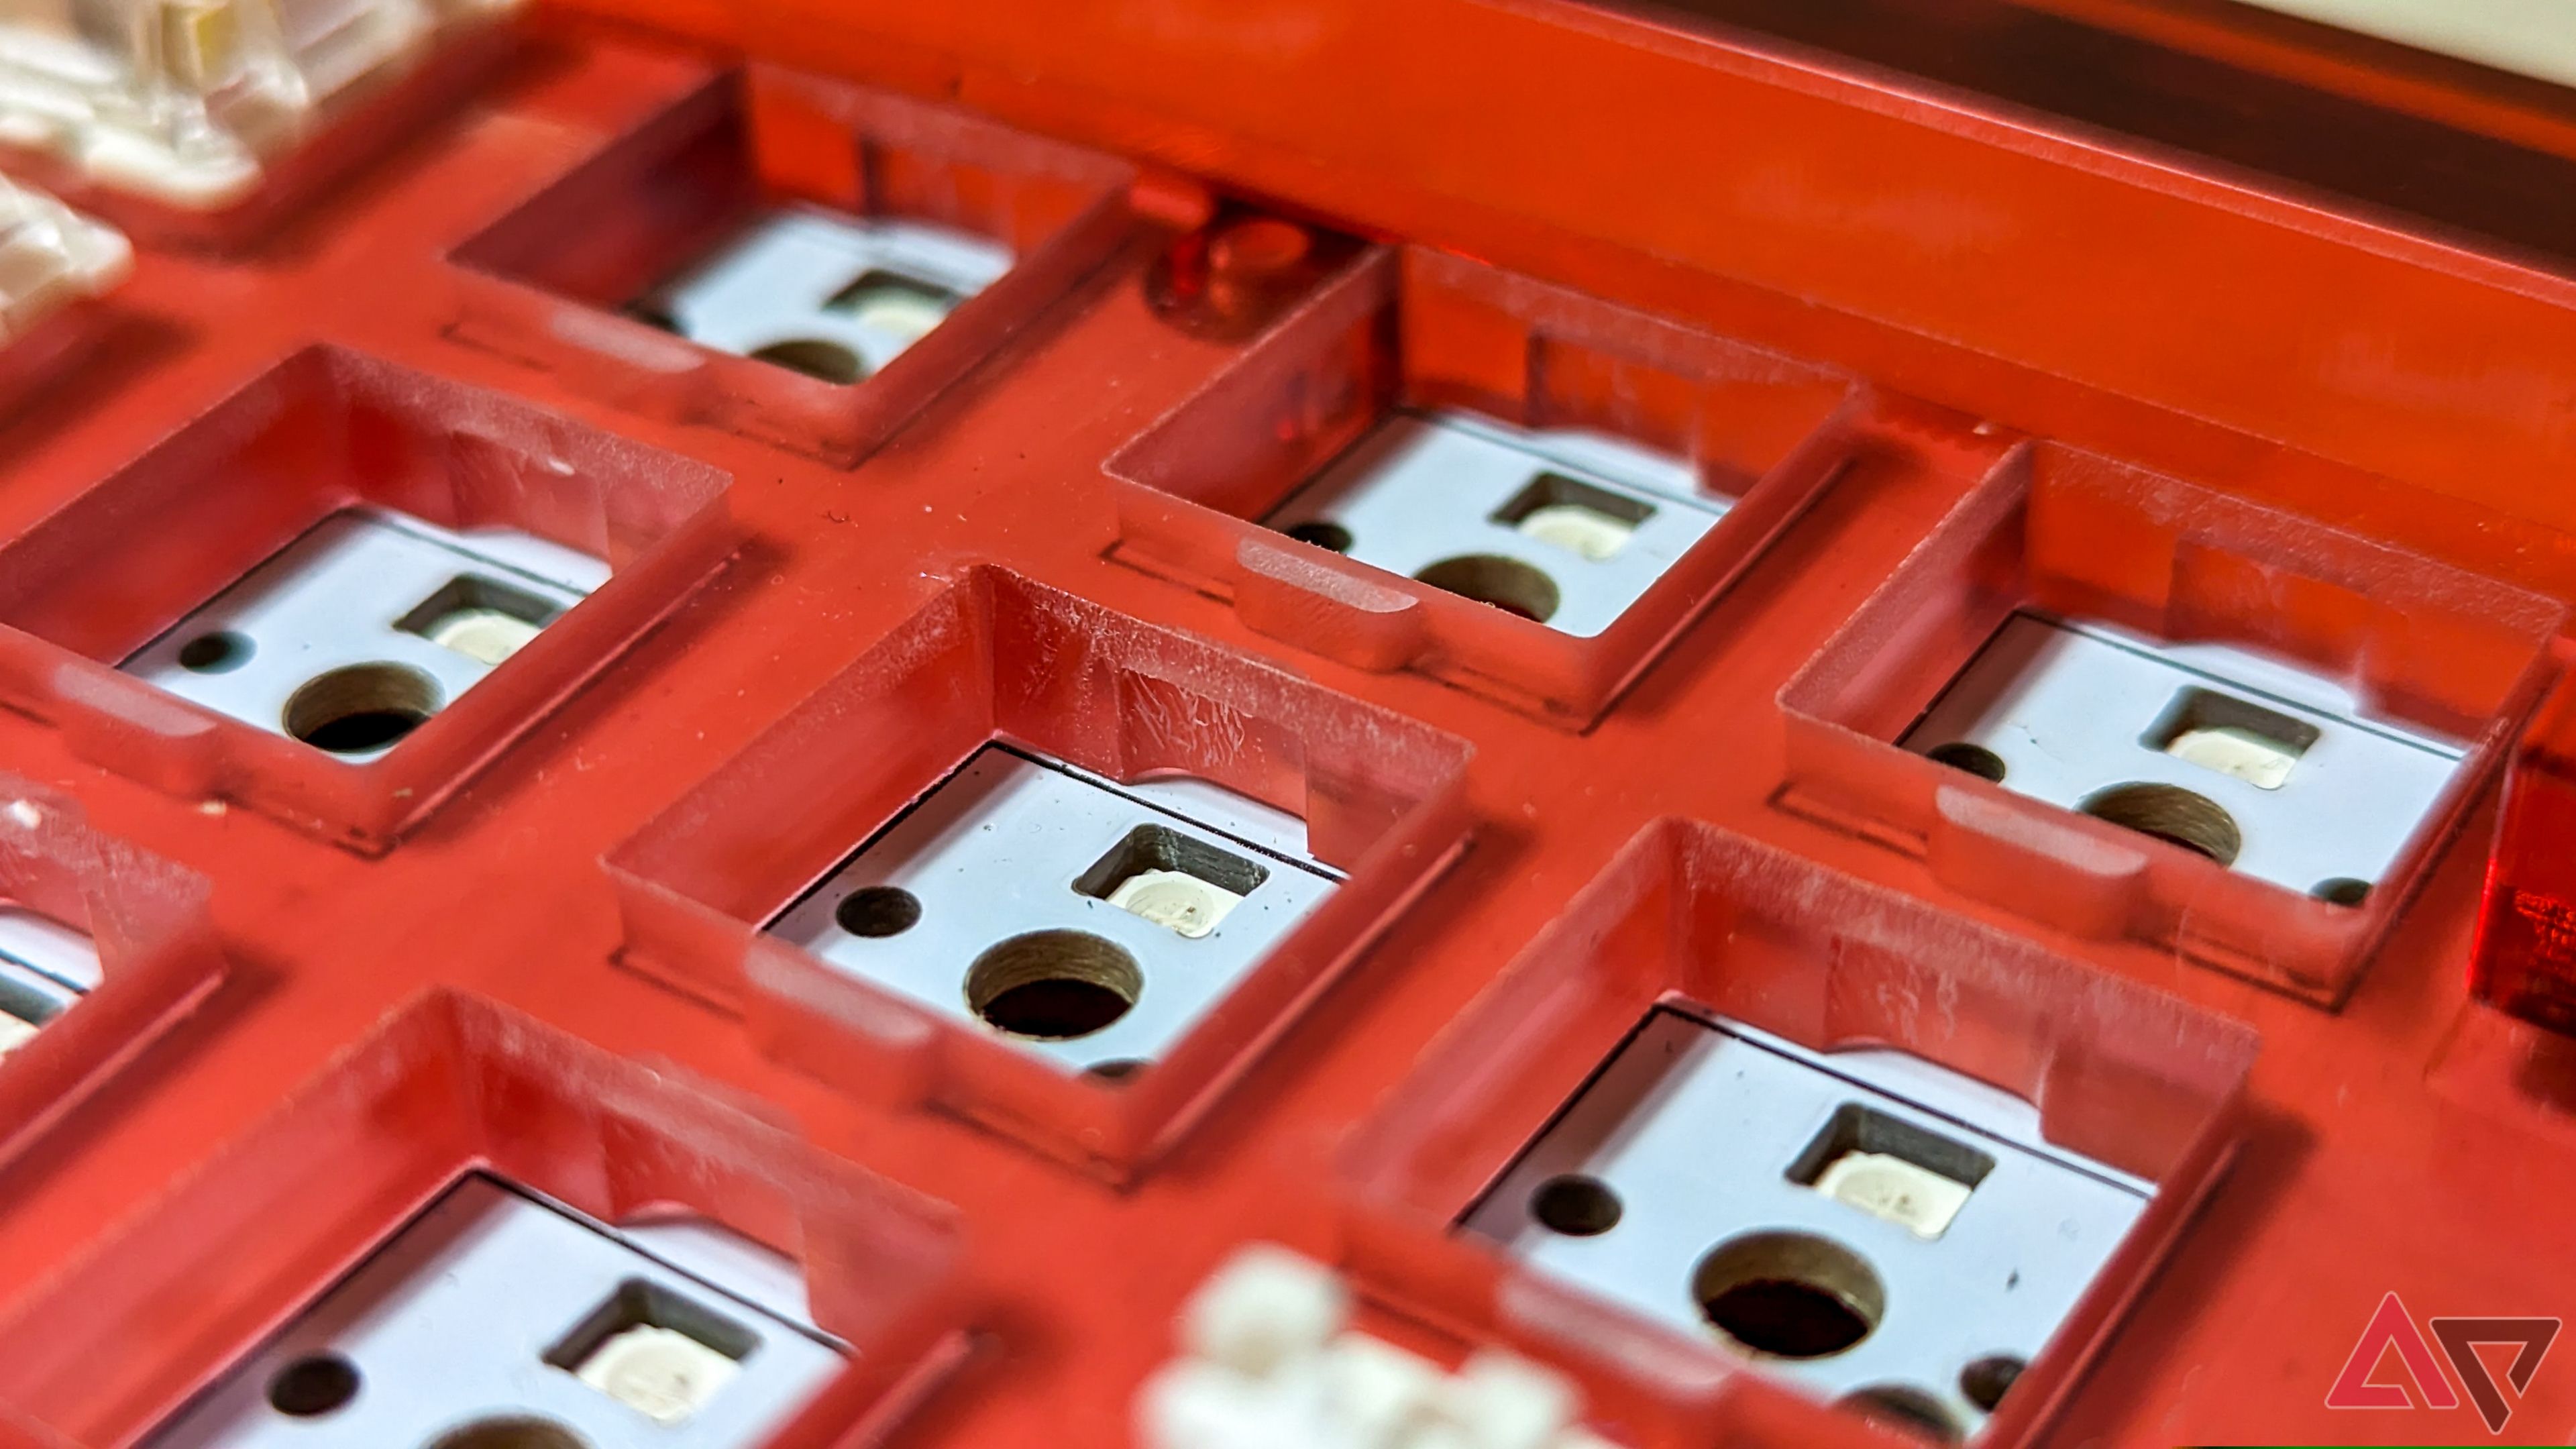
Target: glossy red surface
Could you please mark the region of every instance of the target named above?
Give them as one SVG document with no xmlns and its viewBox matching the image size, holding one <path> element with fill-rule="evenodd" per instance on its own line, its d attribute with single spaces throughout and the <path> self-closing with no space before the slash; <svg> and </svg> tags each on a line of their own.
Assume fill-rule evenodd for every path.
<svg viewBox="0 0 2576 1449">
<path fill-rule="evenodd" d="M 1233 365 L 1112 459 L 1121 560 L 1231 599 L 1246 622 L 1261 632 L 1364 669 L 1415 669 L 1573 729 L 1585 726 L 1847 466 L 1862 389 L 1851 379 L 1447 255 L 1378 249 L 1313 292 Z M 1286 538 L 1254 522 L 1398 407 L 1466 409 L 1524 427 L 1584 429 L 1633 440 L 1694 461 L 1702 489 L 1732 504 L 1723 520 L 1599 635 L 1580 637 Z"/>
<path fill-rule="evenodd" d="M 602 1214 L 673 1200 L 795 1252 L 856 1337 L 891 1347 L 798 1429 L 928 1446 L 1118 1445 L 1186 1294 L 1246 1240 L 1277 1239 L 1349 1268 L 1387 1330 L 1452 1353 L 1491 1333 L 1574 1373 L 1602 1432 L 1640 1449 L 1902 1443 L 1682 1342 L 1658 1374 L 1493 1310 L 1519 1278 L 1436 1234 L 1440 1201 L 1385 1217 L 1391 1160 L 1454 1194 L 1494 1170 L 1619 1014 L 1675 990 L 1821 1045 L 1893 1040 L 2040 1099 L 2069 1142 L 2165 1172 L 2172 1189 L 1989 1444 L 2468 1438 L 2471 1411 L 2335 1414 L 2323 1396 L 2383 1294 L 2431 1315 L 2561 1314 L 2576 1298 L 2555 1204 L 2576 1188 L 2576 1126 L 2559 1042 L 2470 999 L 2465 976 L 2495 797 L 2481 787 L 2316 980 L 2193 959 L 2160 934 L 2067 917 L 2067 874 L 1910 851 L 1783 801 L 1826 777 L 1880 803 L 1932 789 L 1884 744 L 1901 720 L 1799 691 L 1939 669 L 1885 644 L 1890 608 L 1960 637 L 2019 588 L 2119 608 L 2134 626 L 2278 646 L 2499 742 L 2549 672 L 2557 609 L 2574 593 L 2576 286 L 2530 268 L 1725 42 L 1538 0 L 1089 0 L 1057 6 L 674 2 L 550 22 L 456 113 L 222 249 L 148 247 L 95 344 L 0 426 L 0 682 L 0 762 L 84 809 L 110 862 L 148 854 L 201 878 L 225 982 L 102 1077 L 107 992 L 0 1069 L 0 1105 L 97 1088 L 25 1146 L 0 1182 L 0 1435 L 104 1449 L 133 1439 L 461 1166 L 494 1163 Z M 1182 764 L 1307 811 L 1356 888 L 1273 961 L 1237 1009 L 1121 1098 L 912 1020 L 747 929 L 973 741 L 1002 730 L 1115 773 Z M 1525 630 L 1263 542 L 1191 490 L 1226 389 L 1337 348 L 1365 375 L 1527 405 L 1532 354 L 1569 360 L 1534 396 L 1672 437 L 1730 367 L 1760 361 L 1740 467 L 1798 505 L 1698 567 L 1618 659 L 1573 659 Z M 524 479 L 456 439 L 490 421 L 599 451 L 575 477 L 656 500 L 600 621 L 522 655 L 359 785 L 219 725 L 176 734 L 111 728 L 80 683 L 318 499 L 434 478 Z M 909 127 L 925 175 L 984 174 L 1040 269 L 957 314 L 916 369 L 848 390 L 702 353 L 606 311 L 625 268 L 676 245 L 632 211 L 665 199 L 694 227 L 707 193 L 653 179 L 678 145 L 730 196 L 837 195 L 884 126 Z M 1538 698 L 1507 701 L 1368 642 L 1377 600 Z M 2576 1375 L 2545 1364 L 2515 1411 L 2514 1436 L 2565 1441 Z M 2213 866 L 2157 859 L 2155 897 L 2232 894 Z M 1367 244 L 1236 233 L 1254 202 Z M 1914 971 L 1976 987 L 1959 1020 L 1897 991 Z M 1136 564 L 1155 507 L 1181 560 L 1228 588 Z M 505 515 L 595 540 L 529 491 Z M 1992 597 L 1963 600 L 1964 554 L 2004 566 Z M 829 79 L 737 70 L 711 39 Z"/>
<path fill-rule="evenodd" d="M 1780 694 L 1788 745 L 1787 781 L 1776 804 L 1915 856 L 1950 887 L 2082 936 L 2135 938 L 2332 1006 L 2351 989 L 2472 803 L 2492 782 L 2556 668 L 2548 650 L 2567 613 L 2557 602 L 2325 529 L 2309 521 L 2048 443 L 2008 455 Z M 2406 850 L 2358 909 L 2299 896 L 2124 830 L 2026 797 L 1891 745 L 2016 610 L 2108 623 L 2151 638 L 2227 644 L 2295 662 L 2350 687 L 2368 715 L 2469 744 L 2471 753 Z"/>
</svg>

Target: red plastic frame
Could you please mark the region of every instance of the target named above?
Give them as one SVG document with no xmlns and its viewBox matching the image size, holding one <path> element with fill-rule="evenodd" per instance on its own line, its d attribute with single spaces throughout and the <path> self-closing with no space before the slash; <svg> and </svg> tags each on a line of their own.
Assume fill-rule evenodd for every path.
<svg viewBox="0 0 2576 1449">
<path fill-rule="evenodd" d="M 1339 661 L 1372 670 L 1413 669 L 1476 690 L 1564 728 L 1584 729 L 1828 486 L 1844 461 L 1863 389 L 1850 378 L 1454 256 L 1407 248 L 1374 250 L 1315 291 L 1229 367 L 1110 461 L 1122 560 L 1179 577 L 1231 601 L 1249 626 Z M 1689 457 L 1708 491 L 1736 500 L 1727 514 L 1606 630 L 1580 638 L 1286 537 L 1255 522 L 1398 406 L 1460 406 L 1527 427 L 1587 427 Z"/>
<path fill-rule="evenodd" d="M 454 254 L 458 336 L 556 372 L 578 390 L 658 418 L 705 423 L 850 466 L 1041 314 L 1117 250 L 1135 224 L 1126 196 L 1136 169 L 1115 158 L 1003 127 L 971 113 L 764 64 L 714 73 L 466 242 Z M 617 310 L 740 228 L 765 206 L 802 202 L 856 215 L 890 214 L 937 222 L 1005 242 L 1015 255 L 1011 270 L 874 376 L 844 386 L 698 345 Z"/>
<path fill-rule="evenodd" d="M 0 421 L 31 400 L 47 382 L 80 365 L 114 321 L 114 314 L 105 300 L 81 297 L 49 314 L 21 334 L 0 340 Z"/>
<path fill-rule="evenodd" d="M 381 851 L 687 597 L 735 545 L 721 471 L 537 410 L 524 403 L 333 347 L 315 347 L 284 360 L 205 415 L 0 548 L 0 698 L 56 723 L 82 755 L 176 795 L 234 797 L 364 851 Z M 333 511 L 370 502 L 450 527 L 506 525 L 607 560 L 614 576 L 513 657 L 377 760 L 356 764 L 183 700 L 118 670 L 116 664 Z"/>
<path fill-rule="evenodd" d="M 1241 611 L 1119 563 L 1107 461 L 1244 353 L 1159 300 L 1161 235 L 1139 235 L 852 469 L 715 424 L 677 422 L 458 332 L 459 248 L 737 63 L 637 29 L 540 18 L 534 54 L 455 117 L 239 256 L 146 247 L 97 353 L 1 432 L 0 549 L 317 338 L 720 470 L 746 541 L 732 565 L 384 854 L 364 858 L 260 815 L 154 792 L 76 755 L 73 733 L 0 710 L 0 759 L 77 794 L 107 831 L 204 874 L 243 983 L 28 1155 L 0 1188 L 0 1319 L 36 1299 L 86 1323 L 53 1276 L 96 1249 L 103 1220 L 144 1206 L 172 1259 L 187 1232 L 148 1207 L 391 1008 L 428 986 L 468 991 L 792 1115 L 819 1149 L 954 1202 L 971 1225 L 991 1353 L 906 1426 L 927 1447 L 1120 1442 L 1136 1383 L 1165 1355 L 1173 1308 L 1248 1237 L 1337 1251 L 1324 1151 L 1411 1072 L 1419 1054 L 1646 821 L 1685 815 L 1912 899 L 1924 949 L 1987 929 L 2034 935 L 2090 972 L 2243 1017 L 2263 1034 L 2234 1171 L 2045 1436 L 2065 1443 L 2475 1436 L 2473 1411 L 2335 1415 L 2321 1403 L 2332 1372 L 2387 1291 L 2424 1314 L 2564 1314 L 2576 1285 L 2546 1205 L 2576 1192 L 2576 1072 L 2554 1038 L 2466 999 L 2460 982 L 2481 859 L 2454 844 L 2333 1012 L 2130 937 L 2070 933 L 1945 881 L 1933 862 L 1773 805 L 1792 758 L 1776 694 L 1981 482 L 2019 429 L 2190 480 L 2340 558 L 2439 561 L 2567 597 L 2576 587 L 2566 466 L 2575 290 L 2527 265 L 2270 195 L 2177 157 L 2140 158 L 1804 57 L 1549 0 L 1115 0 L 926 7 L 910 0 L 604 0 L 637 22 L 737 37 L 760 56 L 1188 172 L 1131 187 L 1126 205 L 1186 231 L 1210 193 L 1524 275 L 1869 380 L 1845 474 L 1582 733 L 1409 671 L 1361 668 L 1256 631 Z M 752 993 L 753 1032 L 610 962 L 624 934 L 615 887 L 597 865 L 977 564 L 1168 631 L 1330 713 L 1350 703 L 1476 747 L 1456 794 L 1477 845 L 1388 920 L 1380 944 L 1243 1061 L 1242 1081 L 1121 1192 L 919 1102 L 899 1051 L 841 1050 L 843 1023 Z M 1637 1428 L 1628 1449 L 1893 1442 L 1745 1373 L 1666 1405 L 1588 1369 L 1601 1429 Z M 2576 1381 L 2553 1359 L 2517 1409 L 2516 1430 L 2568 1423 Z M 775 145 L 781 167 L 850 151 L 830 128 Z M 265 1205 L 266 1182 L 228 1167 L 224 1192 Z"/>
<path fill-rule="evenodd" d="M 609 856 L 631 966 L 742 1012 L 768 1053 L 875 1103 L 943 1105 L 1116 1178 L 1142 1170 L 1463 847 L 1462 773 L 1472 751 L 1464 742 L 1187 636 L 1126 617 L 998 568 L 977 567 L 939 588 L 913 617 Z M 761 928 L 978 747 L 1003 738 L 1122 782 L 1174 772 L 1212 781 L 1306 820 L 1310 853 L 1347 873 L 1347 880 L 1150 1068 L 1115 1083 L 1075 1076 L 992 1035 L 931 1013 L 767 934 Z"/>
<path fill-rule="evenodd" d="M 342 1275 L 465 1173 L 486 1170 L 610 1224 L 673 1215 L 699 1216 L 801 1261 L 815 1324 L 851 1345 L 850 1364 L 767 1447 L 785 1449 L 872 1443 L 960 1353 L 967 1308 L 956 1227 L 947 1211 L 677 1080 L 474 996 L 437 990 L 406 1005 L 255 1128 L 30 1293 L 0 1325 L 0 1400 L 65 1441 L 103 1446 L 130 1443 Z"/>
<path fill-rule="evenodd" d="M 24 1044 L 0 1059 L 0 1163 L 5 1163 L 63 1120 L 209 997 L 223 981 L 228 968 L 208 913 L 208 884 L 202 876 L 92 828 L 74 798 L 15 777 L 0 778 L 0 898 L 88 934 L 98 950 L 102 981 Z"/>
<path fill-rule="evenodd" d="M 2470 974 L 2472 992 L 2501 1010 L 2559 1032 L 2576 1034 L 2576 871 L 2571 871 L 2565 842 L 2576 837 L 2576 677 L 2565 676 L 2537 713 L 2511 760 L 2492 846 Z"/>
<path fill-rule="evenodd" d="M 1943 885 L 2081 936 L 2142 939 L 2329 1006 L 2342 1001 L 2501 762 L 2556 668 L 2548 646 L 2567 614 L 2558 602 L 2131 466 L 2045 443 L 2024 445 L 1963 501 L 1780 694 L 1789 748 L 1781 805 L 1924 859 Z M 2362 906 L 2335 906 L 2229 870 L 2187 851 L 1955 770 L 1892 744 L 2016 609 L 2105 621 L 2162 640 L 2223 642 L 2277 655 L 2351 684 L 2367 709 L 2469 744 L 2459 773 Z"/>
<path fill-rule="evenodd" d="M 1631 1429 L 1700 1443 L 1727 1437 L 1744 1411 L 1741 1363 L 1713 1345 L 1647 1323 L 1573 1285 L 1521 1270 L 1453 1225 L 1658 1004 L 1740 1021 L 1812 1048 L 1894 1047 L 2034 1101 L 2048 1141 L 2157 1183 L 2156 1197 L 1983 1432 L 1994 1444 L 2032 1443 L 2225 1168 L 2239 1145 L 2241 1101 L 2257 1038 L 2241 1024 L 1737 834 L 1691 821 L 1665 820 L 1638 835 L 1443 1035 L 1343 1150 L 1348 1264 L 1367 1286 L 1475 1338 L 1498 1337 L 1580 1374 L 1601 1407 L 1642 1418 Z M 1843 1416 L 1811 1402 L 1807 1424 L 1771 1444 L 1822 1439 Z"/>
</svg>

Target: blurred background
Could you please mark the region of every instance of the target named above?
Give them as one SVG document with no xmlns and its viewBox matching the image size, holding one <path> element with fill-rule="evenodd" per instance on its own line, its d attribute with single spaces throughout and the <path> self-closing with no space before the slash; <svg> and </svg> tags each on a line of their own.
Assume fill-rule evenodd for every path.
<svg viewBox="0 0 2576 1449">
<path fill-rule="evenodd" d="M 2576 0 L 1672 0 L 1627 7 L 1672 18 L 1690 16 L 1852 56 L 1946 86 L 1962 87 L 2088 127 L 2175 146 L 2561 264 L 2576 255 L 2576 89 Z"/>
</svg>

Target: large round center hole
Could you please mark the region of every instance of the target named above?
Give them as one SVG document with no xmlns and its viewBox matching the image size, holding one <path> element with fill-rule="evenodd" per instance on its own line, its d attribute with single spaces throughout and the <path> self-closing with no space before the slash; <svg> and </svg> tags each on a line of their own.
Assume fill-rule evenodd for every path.
<svg viewBox="0 0 2576 1449">
<path fill-rule="evenodd" d="M 302 1357 L 284 1367 L 269 1381 L 268 1400 L 279 1413 L 294 1417 L 316 1417 L 336 1411 L 356 1396 L 361 1380 L 357 1368 L 338 1354 L 324 1353 Z"/>
<path fill-rule="evenodd" d="M 865 374 L 864 364 L 855 352 L 838 342 L 823 339 L 801 338 L 779 341 L 750 352 L 748 356 L 830 383 L 844 385 L 858 382 Z"/>
<path fill-rule="evenodd" d="M 1083 931 L 1052 929 L 1016 935 L 986 950 L 975 961 L 965 980 L 968 1006 L 989 1025 L 1012 1035 L 1042 1040 L 1070 1040 L 1092 1035 L 1119 1021 L 1140 998 L 1145 982 L 1134 957 L 1114 942 Z"/>
<path fill-rule="evenodd" d="M 1470 555 L 1441 560 L 1417 572 L 1416 580 L 1538 622 L 1550 619 L 1560 605 L 1560 589 L 1544 571 L 1516 559 L 1497 555 Z"/>
<path fill-rule="evenodd" d="M 431 717 L 442 703 L 438 685 L 426 675 L 405 665 L 369 662 L 335 669 L 308 680 L 289 698 L 281 721 L 289 736 L 335 754 L 363 754 L 391 747 Z"/>
<path fill-rule="evenodd" d="M 2208 798 L 2181 787 L 2152 783 L 2134 783 L 2110 787 L 2087 798 L 2079 808 L 2084 813 L 2201 854 L 2223 866 L 2232 864 L 2242 849 L 2242 832 L 2228 812 Z"/>
<path fill-rule="evenodd" d="M 430 1449 L 589 1449 L 585 1442 L 570 1428 L 552 1420 L 530 1416 L 506 1415 L 473 1420 L 438 1437 Z"/>
<path fill-rule="evenodd" d="M 1851 1348 L 1874 1331 L 1885 1310 L 1885 1289 L 1865 1259 L 1837 1242 L 1804 1233 L 1775 1231 L 1750 1234 L 1724 1242 L 1703 1257 L 1693 1277 L 1693 1293 L 1710 1323 L 1746 1349 L 1781 1357 L 1807 1359 L 1829 1356 Z"/>
</svg>

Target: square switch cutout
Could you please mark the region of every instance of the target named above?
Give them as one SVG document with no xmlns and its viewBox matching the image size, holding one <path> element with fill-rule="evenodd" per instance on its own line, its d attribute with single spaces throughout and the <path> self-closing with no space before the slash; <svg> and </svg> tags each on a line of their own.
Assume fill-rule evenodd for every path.
<svg viewBox="0 0 2576 1449">
<path fill-rule="evenodd" d="M 2264 790 L 2279 790 L 2299 761 L 2322 736 L 2318 726 L 2226 693 L 2188 686 L 2179 691 L 2144 743 L 2177 759 L 2238 779 Z"/>
<path fill-rule="evenodd" d="M 740 1364 L 760 1343 L 753 1331 L 662 1285 L 631 1278 L 543 1356 L 545 1363 L 573 1374 L 585 1384 L 667 1426 L 687 1421 L 740 1373 Z"/>
<path fill-rule="evenodd" d="M 1645 501 L 1605 489 L 1560 472 L 1542 471 L 1490 517 L 1492 521 L 1595 562 L 1614 557 L 1656 509 Z"/>
<path fill-rule="evenodd" d="M 396 622 L 397 629 L 419 636 L 484 665 L 496 666 L 513 656 L 565 611 L 563 605 L 487 576 L 460 574 Z"/>
<path fill-rule="evenodd" d="M 1132 831 L 1075 882 L 1074 889 L 1192 939 L 1204 938 L 1269 875 L 1267 869 L 1248 859 L 1161 825 L 1142 825 Z"/>
<path fill-rule="evenodd" d="M 1940 1238 L 1996 1163 L 1994 1157 L 1976 1147 L 1857 1103 L 1844 1103 L 1789 1169 L 1788 1179 L 1928 1240 Z"/>
</svg>

